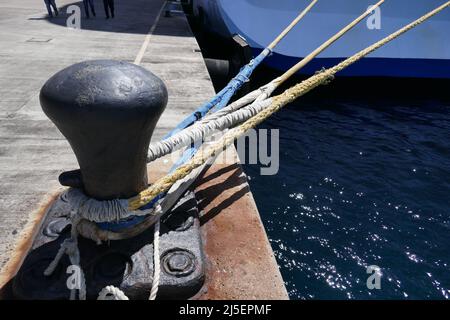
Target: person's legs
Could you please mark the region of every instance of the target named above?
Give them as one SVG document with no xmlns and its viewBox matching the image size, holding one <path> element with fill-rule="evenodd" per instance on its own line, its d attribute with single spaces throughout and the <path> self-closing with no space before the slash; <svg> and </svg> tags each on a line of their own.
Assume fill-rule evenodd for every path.
<svg viewBox="0 0 450 320">
<path fill-rule="evenodd" d="M 83 0 L 83 4 L 85 11 L 86 17 L 88 18 L 90 17 L 88 5 L 88 0 Z"/>
<path fill-rule="evenodd" d="M 95 9 L 94 5 L 93 0 L 88 0 L 92 13 L 94 17 L 96 16 Z"/>
<path fill-rule="evenodd" d="M 104 8 L 107 20 L 108 18 L 109 20 L 109 13 L 108 6 L 108 2 L 107 0 L 103 0 Z"/>
<path fill-rule="evenodd" d="M 59 13 L 58 11 L 58 8 L 57 8 L 55 0 L 50 0 L 50 4 L 53 8 L 53 9 L 55 13 L 57 17 Z"/>
<path fill-rule="evenodd" d="M 50 2 L 53 8 L 53 12 L 54 10 L 56 15 L 60 14 L 59 13 L 58 10 L 58 6 L 57 8 L 55 0 L 50 0 Z"/>
<path fill-rule="evenodd" d="M 48 13 L 49 17 L 53 17 L 53 15 L 50 5 L 50 0 L 44 0 Z"/>
<path fill-rule="evenodd" d="M 113 19 L 115 15 L 114 10 L 114 0 L 108 0 L 111 13 L 112 17 Z"/>
</svg>

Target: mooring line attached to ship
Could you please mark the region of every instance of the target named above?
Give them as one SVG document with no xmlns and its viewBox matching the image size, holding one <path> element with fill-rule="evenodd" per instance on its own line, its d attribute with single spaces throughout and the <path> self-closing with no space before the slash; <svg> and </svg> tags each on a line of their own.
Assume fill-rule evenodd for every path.
<svg viewBox="0 0 450 320">
<path fill-rule="evenodd" d="M 193 112 L 183 120 L 172 130 L 164 137 L 164 139 L 169 137 L 179 131 L 183 130 L 202 118 L 214 107 L 227 105 L 230 100 L 237 90 L 239 90 L 243 83 L 247 82 L 252 73 L 256 68 L 266 57 L 270 55 L 272 51 L 287 34 L 296 26 L 318 1 L 319 0 L 313 0 L 271 43 L 255 58 L 251 60 L 248 64 L 241 68 L 240 72 L 218 93 L 209 101 L 204 104 Z"/>
<path fill-rule="evenodd" d="M 229 82 L 227 86 L 214 96 L 211 100 L 204 104 L 177 125 L 176 128 L 168 133 L 163 140 L 175 135 L 199 120 L 214 108 L 214 110 L 219 110 L 225 107 L 236 92 L 241 87 L 243 83 L 247 81 L 256 67 L 265 59 L 280 42 L 304 17 L 314 6 L 319 0 L 313 0 L 304 10 L 299 13 L 295 19 L 268 45 L 266 49 L 247 65 L 243 67 L 239 73 Z M 143 214 L 137 214 L 133 219 L 125 224 L 121 223 L 102 223 L 99 227 L 112 231 L 125 228 L 131 225 L 135 225 L 142 222 L 143 218 Z M 174 170 L 189 160 L 199 149 L 192 147 L 187 149 L 169 172 Z M 140 208 L 142 212 L 153 207 L 159 199 L 155 199 L 156 200 L 149 204 L 144 208 Z M 138 57 L 143 55 L 141 53 L 145 51 L 145 44 L 149 42 L 146 41 L 136 59 L 135 63 L 139 60 Z M 153 152 L 149 149 L 150 158 L 148 162 L 155 160 Z M 157 24 L 155 21 L 149 32 L 150 37 Z M 164 7 L 163 5 L 156 19 L 158 20 Z M 166 194 L 161 194 L 159 198 L 163 198 Z M 158 153 L 160 158 L 162 153 Z"/>
<path fill-rule="evenodd" d="M 245 122 L 239 126 L 229 131 L 217 142 L 210 148 L 203 153 L 195 156 L 187 163 L 170 174 L 160 179 L 138 195 L 129 199 L 129 210 L 136 210 L 149 202 L 159 194 L 168 190 L 177 181 L 187 176 L 190 172 L 204 163 L 212 156 L 216 155 L 234 142 L 234 140 L 243 135 L 247 131 L 260 123 L 289 103 L 312 90 L 321 84 L 332 79 L 337 72 L 341 71 L 381 47 L 424 22 L 450 6 L 450 0 L 442 5 L 388 36 L 354 55 L 346 59 L 334 67 L 327 69 L 288 89 L 283 93 L 277 96 L 273 97 L 270 106 Z"/>
<path fill-rule="evenodd" d="M 285 92 L 272 98 L 269 107 L 262 111 L 257 115 L 252 117 L 242 124 L 226 133 L 223 137 L 210 148 L 203 153 L 195 156 L 187 163 L 173 172 L 160 179 L 136 196 L 128 199 L 128 211 L 134 212 L 147 204 L 160 194 L 166 192 L 175 184 L 206 163 L 210 157 L 217 156 L 221 151 L 232 143 L 237 138 L 261 122 L 287 104 L 315 88 L 324 82 L 328 81 L 337 73 L 408 31 L 450 6 L 450 0 L 444 4 L 411 23 L 363 50 L 353 56 L 348 58 L 334 67 L 323 71 L 286 90 Z M 95 240 L 105 241 L 109 239 L 114 240 L 124 239 L 129 235 L 135 235 L 132 227 L 120 233 L 117 233 L 104 230 L 96 230 L 95 236 Z M 154 210 L 149 216 L 153 219 L 159 215 L 161 210 Z M 97 203 L 103 203 L 101 200 Z M 146 226 L 151 226 L 151 223 Z"/>
<path fill-rule="evenodd" d="M 248 64 L 241 68 L 239 72 L 225 87 L 210 100 L 196 110 L 181 122 L 162 139 L 166 141 L 181 132 L 182 132 L 203 118 L 209 113 L 218 111 L 226 107 L 231 99 L 244 83 L 248 81 L 253 72 L 261 63 L 265 58 L 271 54 L 273 50 L 280 42 L 304 17 L 314 6 L 319 0 L 313 0 L 265 49 L 255 58 L 251 60 Z M 183 153 L 179 159 L 172 167 L 169 172 L 171 172 L 181 166 L 194 156 L 198 150 L 197 146 L 192 146 L 183 152 Z M 148 162 L 154 161 L 155 157 L 161 157 L 163 153 L 157 151 L 156 156 L 151 147 L 149 147 L 147 159 Z M 156 148 L 161 148 L 161 145 L 157 145 Z"/>
<path fill-rule="evenodd" d="M 213 107 L 208 116 L 202 121 L 198 121 L 181 131 L 174 130 L 163 140 L 149 147 L 148 158 L 148 162 L 172 152 L 177 145 L 177 150 L 184 146 L 192 145 L 192 141 L 203 141 L 204 137 L 218 130 L 224 130 L 234 126 L 247 120 L 258 113 L 269 105 L 264 99 L 270 96 L 273 91 L 287 79 L 308 63 L 315 57 L 339 39 L 366 17 L 377 7 L 385 2 L 381 0 L 325 42 L 310 54 L 294 66 L 286 73 L 281 77 L 268 84 L 269 87 L 262 87 L 259 94 L 252 99 L 247 100 L 250 105 L 238 111 L 232 113 L 229 111 L 233 106 L 225 108 L 227 104 L 236 90 L 227 92 L 228 96 Z M 162 193 L 157 196 L 160 198 L 164 196 L 163 204 L 164 208 L 163 212 L 168 211 L 177 198 L 182 195 L 190 185 L 206 168 L 211 162 L 210 160 L 209 163 L 202 165 L 186 177 L 184 183 L 184 188 L 180 189 L 183 184 L 169 188 L 169 195 Z M 301 19 L 312 7 L 316 2 L 313 1 L 268 47 L 271 51 L 281 40 Z M 183 165 L 193 157 L 198 152 L 198 148 L 194 146 L 186 149 L 175 165 L 171 168 L 170 173 Z M 155 219 L 151 216 L 147 221 L 135 227 L 141 229 L 146 228 L 153 223 L 152 219 L 159 222 L 159 218 Z M 152 207 L 158 199 L 146 204 L 145 208 Z M 222 109 L 222 115 L 218 115 Z"/>
<path fill-rule="evenodd" d="M 236 92 L 249 78 L 257 66 L 269 55 L 276 46 L 297 24 L 311 9 L 319 0 L 313 0 L 274 40 L 262 53 L 241 70 L 237 76 L 229 83 L 227 87 L 222 90 L 222 94 L 219 94 L 208 103 L 198 110 L 197 110 L 186 119 L 179 124 L 175 129 L 166 136 L 170 136 L 177 131 L 186 127 L 192 125 L 192 120 L 197 121 L 213 108 L 220 109 L 226 106 Z M 154 276 L 149 300 L 155 300 L 157 295 L 159 283 L 160 272 L 159 249 L 158 245 L 159 241 L 160 223 L 159 216 L 156 220 L 154 228 Z M 163 204 L 162 212 L 168 211 L 182 195 L 195 179 L 206 167 L 206 164 L 202 167 L 184 181 L 184 189 L 180 184 L 175 190 L 169 194 L 160 194 L 160 198 L 165 197 Z M 192 147 L 184 152 L 176 164 L 171 168 L 170 173 L 189 160 L 199 149 Z M 146 207 L 153 207 L 158 199 Z M 150 31 L 152 34 L 157 22 L 157 20 Z M 157 19 L 158 21 L 162 8 Z"/>
<path fill-rule="evenodd" d="M 219 130 L 223 130 L 241 123 L 247 120 L 261 111 L 267 106 L 267 102 L 263 102 L 283 83 L 330 46 L 351 30 L 364 19 L 377 7 L 383 4 L 385 0 L 381 0 L 330 38 L 291 68 L 281 76 L 273 80 L 267 84 L 239 99 L 228 106 L 221 108 L 215 108 L 210 111 L 217 111 L 206 115 L 203 119 L 196 122 L 191 126 L 181 131 L 173 133 L 171 136 L 150 145 L 147 157 L 148 161 L 152 161 L 189 145 L 194 141 L 203 141 L 205 137 Z"/>
</svg>

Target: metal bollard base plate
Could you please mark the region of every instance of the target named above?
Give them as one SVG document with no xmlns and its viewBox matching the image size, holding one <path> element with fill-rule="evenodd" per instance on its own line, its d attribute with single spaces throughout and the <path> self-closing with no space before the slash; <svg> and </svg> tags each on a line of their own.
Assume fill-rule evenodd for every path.
<svg viewBox="0 0 450 320">
<path fill-rule="evenodd" d="M 204 255 L 202 249 L 197 203 L 193 191 L 188 191 L 171 211 L 161 222 L 160 235 L 160 247 L 161 267 L 160 284 L 157 299 L 187 299 L 195 295 L 203 285 L 205 272 Z M 87 299 L 96 299 L 101 289 L 108 285 L 113 285 L 121 289 L 132 300 L 148 299 L 153 279 L 153 230 L 152 228 L 133 238 L 96 245 L 92 240 L 79 238 L 79 246 L 81 258 L 81 266 L 86 277 Z M 50 208 L 34 241 L 32 248 L 26 257 L 12 284 L 13 299 L 41 299 L 62 300 L 70 298 L 70 288 L 77 288 L 79 276 L 77 267 L 71 266 L 67 256 L 63 257 L 52 276 L 45 276 L 43 272 L 55 256 L 61 244 L 70 234 L 70 222 L 65 218 L 57 217 L 66 206 L 63 198 L 60 197 Z"/>
</svg>

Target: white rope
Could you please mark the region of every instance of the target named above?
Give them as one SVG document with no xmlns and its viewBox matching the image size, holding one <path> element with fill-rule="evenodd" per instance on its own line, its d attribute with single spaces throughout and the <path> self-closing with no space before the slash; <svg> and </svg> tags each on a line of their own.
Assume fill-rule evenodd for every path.
<svg viewBox="0 0 450 320">
<path fill-rule="evenodd" d="M 214 109 L 203 118 L 196 122 L 191 126 L 186 128 L 163 140 L 151 144 L 149 147 L 147 162 L 150 162 L 172 152 L 176 150 L 172 148 L 176 145 L 177 140 L 180 136 L 187 135 L 192 131 L 209 123 L 211 121 L 216 120 L 221 118 L 252 103 L 262 92 L 262 87 L 249 93 L 243 97 L 234 102 L 220 110 L 214 112 Z"/>
<path fill-rule="evenodd" d="M 161 274 L 160 259 L 160 219 L 158 219 L 154 227 L 154 235 L 153 246 L 154 254 L 153 252 L 154 268 L 152 286 L 150 291 L 149 300 L 156 300 L 157 295 L 159 288 L 160 278 Z M 106 286 L 99 294 L 97 300 L 129 300 L 125 293 L 118 288 L 113 286 Z"/>
<path fill-rule="evenodd" d="M 57 266 L 64 254 L 67 254 L 72 265 L 77 266 L 80 272 L 79 277 L 80 282 L 79 283 L 80 287 L 78 288 L 79 294 L 79 300 L 86 300 L 86 286 L 84 273 L 81 267 L 80 262 L 80 253 L 78 247 L 78 233 L 77 228 L 80 221 L 75 211 L 73 212 L 71 218 L 72 221 L 71 234 L 70 238 L 64 240 L 59 249 L 55 257 L 51 262 L 44 272 L 44 276 L 50 276 L 55 270 Z M 72 289 L 71 291 L 70 300 L 75 300 L 76 290 L 78 289 Z"/>
<path fill-rule="evenodd" d="M 207 123 L 211 120 L 217 119 L 234 111 L 238 110 L 243 107 L 247 105 L 252 103 L 262 92 L 262 87 L 251 92 L 237 100 L 225 107 L 215 112 L 214 113 L 214 109 L 203 118 L 193 124 L 193 126 L 198 126 Z M 185 129 L 192 128 L 189 127 Z"/>
<path fill-rule="evenodd" d="M 129 299 L 125 294 L 123 291 L 116 287 L 111 285 L 112 286 L 107 286 L 101 290 L 98 296 L 97 300 L 129 300 Z"/>
<path fill-rule="evenodd" d="M 149 300 L 154 300 L 156 299 L 159 287 L 161 271 L 160 266 L 160 253 L 159 249 L 160 231 L 160 220 L 158 219 L 155 225 L 154 230 L 154 239 L 153 243 L 154 257 L 153 255 L 154 263 L 154 272 L 151 290 L 149 296 Z M 102 289 L 99 294 L 97 300 L 129 300 L 125 293 L 117 287 L 110 285 Z"/>
<path fill-rule="evenodd" d="M 154 234 L 153 247 L 154 253 L 153 257 L 154 263 L 154 273 L 151 290 L 149 298 L 149 300 L 155 300 L 158 292 L 160 280 L 160 272 L 161 274 L 160 265 L 159 240 L 160 236 L 160 219 L 158 219 L 154 227 Z"/>
<path fill-rule="evenodd" d="M 134 216 L 144 216 L 151 213 L 151 209 L 147 210 L 138 210 L 132 211 L 128 210 L 128 200 L 124 199 L 102 200 L 102 201 L 91 198 L 84 194 L 80 189 L 74 188 L 70 188 L 64 195 L 72 211 L 77 211 L 77 214 L 80 218 L 99 223 L 104 222 L 116 222 Z"/>
<path fill-rule="evenodd" d="M 190 127 L 183 129 L 178 133 L 188 136 L 191 131 L 196 129 L 194 125 L 202 126 L 206 124 L 210 121 L 218 119 L 250 103 L 258 103 L 263 101 L 269 97 L 277 87 L 297 72 L 318 55 L 352 29 L 373 11 L 373 9 L 380 6 L 385 0 L 380 0 L 380 1 L 362 14 L 326 41 L 315 50 L 308 55 L 287 71 L 281 76 L 273 80 L 267 84 L 241 98 L 229 106 L 216 112 L 211 112 L 211 114 Z M 175 150 L 176 143 L 173 142 L 178 138 L 173 138 L 171 137 L 166 140 L 150 146 L 148 156 L 148 163 L 158 158 L 170 153 Z M 315 3 L 311 3 L 311 8 Z"/>
<path fill-rule="evenodd" d="M 187 146 L 195 142 L 204 142 L 205 138 L 218 131 L 222 131 L 242 123 L 260 112 L 269 106 L 273 100 L 267 99 L 256 103 L 251 104 L 236 111 L 230 113 L 217 119 L 211 120 L 202 124 L 203 125 L 193 126 L 188 130 L 183 130 L 164 140 L 156 143 L 150 147 L 147 160 L 152 161 L 165 155 L 169 154 L 174 151 Z"/>
<path fill-rule="evenodd" d="M 71 220 L 71 231 L 70 238 L 64 240 L 59 249 L 56 255 L 44 272 L 44 276 L 50 276 L 55 270 L 64 254 L 67 254 L 72 265 L 77 266 L 79 271 L 80 281 L 78 290 L 80 300 L 86 300 L 86 286 L 84 273 L 80 263 L 80 254 L 78 246 L 78 239 L 79 231 L 82 230 L 82 235 L 95 241 L 99 244 L 101 241 L 94 232 L 86 228 L 81 228 L 82 222 L 86 219 L 91 219 L 99 222 L 99 218 L 95 214 L 107 221 L 114 221 L 122 216 L 130 216 L 128 210 L 123 208 L 125 202 L 122 200 L 99 201 L 88 197 L 80 190 L 71 188 L 66 192 L 64 196 L 70 208 L 70 214 L 68 218 Z M 76 289 L 71 289 L 70 300 L 75 300 L 76 296 Z"/>
</svg>

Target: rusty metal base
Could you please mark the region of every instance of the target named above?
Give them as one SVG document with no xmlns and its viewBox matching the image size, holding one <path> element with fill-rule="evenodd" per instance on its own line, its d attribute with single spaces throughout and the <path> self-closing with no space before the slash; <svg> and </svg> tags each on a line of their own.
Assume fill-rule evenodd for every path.
<svg viewBox="0 0 450 320">
<path fill-rule="evenodd" d="M 161 224 L 160 234 L 161 276 L 158 295 L 158 299 L 187 299 L 196 294 L 203 284 L 205 271 L 200 232 L 197 203 L 193 192 L 189 191 L 163 220 Z M 88 299 L 96 299 L 100 290 L 109 284 L 119 287 L 131 299 L 148 299 L 153 277 L 153 229 L 149 230 L 131 239 L 96 245 L 93 241 L 80 238 L 79 243 L 81 258 L 81 265 L 85 273 Z M 61 244 L 70 234 L 70 228 L 68 219 L 55 217 L 55 213 L 65 210 L 65 204 L 64 199 L 59 198 L 50 208 L 35 239 L 31 250 L 24 261 L 12 284 L 12 291 L 15 299 L 68 299 L 70 294 L 66 284 L 67 280 L 71 273 L 67 273 L 70 262 L 67 256 L 63 257 L 53 275 L 47 277 L 42 273 L 55 256 Z"/>
</svg>

